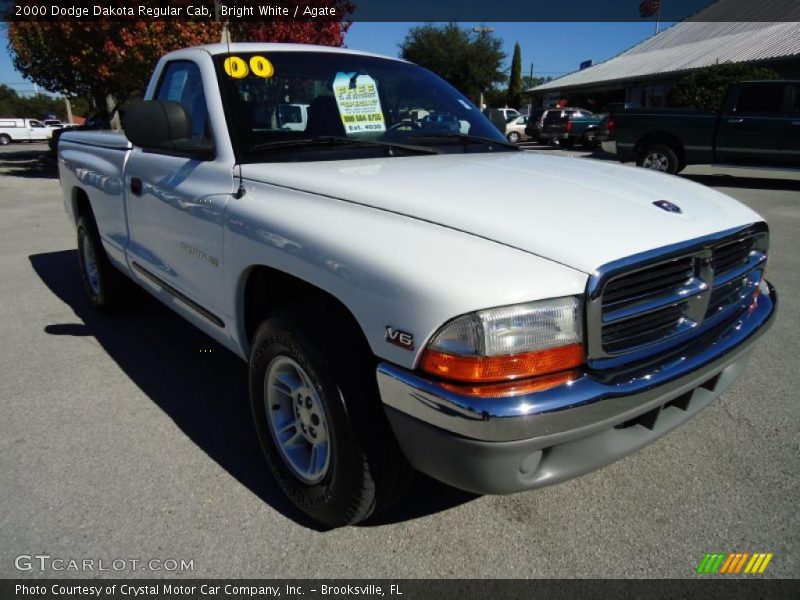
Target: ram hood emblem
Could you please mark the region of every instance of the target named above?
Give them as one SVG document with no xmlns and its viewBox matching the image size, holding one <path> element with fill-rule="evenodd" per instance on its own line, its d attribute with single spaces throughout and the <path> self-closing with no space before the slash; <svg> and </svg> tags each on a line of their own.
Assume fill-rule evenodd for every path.
<svg viewBox="0 0 800 600">
<path fill-rule="evenodd" d="M 651 203 L 658 207 L 667 212 L 674 213 L 682 213 L 682 209 L 677 205 L 673 203 L 666 200 L 658 200 Z"/>
</svg>

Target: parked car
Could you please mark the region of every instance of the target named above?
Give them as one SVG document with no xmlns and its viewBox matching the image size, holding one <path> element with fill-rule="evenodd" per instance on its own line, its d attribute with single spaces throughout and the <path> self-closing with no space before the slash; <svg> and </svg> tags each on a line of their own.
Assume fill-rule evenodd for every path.
<svg viewBox="0 0 800 600">
<path fill-rule="evenodd" d="M 422 129 L 432 131 L 440 131 L 452 133 L 457 133 L 461 131 L 461 126 L 457 116 L 450 113 L 436 113 L 423 116 L 418 122 Z"/>
<path fill-rule="evenodd" d="M 528 117 L 520 116 L 521 117 L 512 118 L 506 125 L 505 131 L 506 137 L 509 142 L 516 143 L 522 140 L 526 135 L 526 127 L 529 120 Z"/>
<path fill-rule="evenodd" d="M 709 111 L 686 109 L 630 109 L 613 112 L 608 123 L 609 134 L 603 144 L 603 149 L 616 155 L 621 162 L 635 160 L 639 166 L 669 173 L 677 173 L 690 164 L 717 164 L 754 167 L 800 168 L 800 81 L 750 81 L 731 85 L 719 110 Z"/>
<path fill-rule="evenodd" d="M 131 280 L 248 363 L 250 407 L 266 463 L 289 501 L 326 527 L 357 522 L 389 506 L 408 485 L 413 468 L 472 493 L 513 493 L 555 483 L 595 470 L 647 445 L 703 410 L 742 374 L 755 341 L 773 321 L 777 294 L 764 277 L 769 241 L 768 226 L 756 212 L 731 198 L 694 182 L 612 164 L 527 153 L 509 142 L 466 98 L 432 72 L 405 61 L 340 49 L 277 44 L 219 44 L 173 51 L 158 61 L 144 101 L 129 106 L 123 120 L 125 132 L 65 131 L 58 146 L 62 196 L 70 222 L 76 229 L 81 283 L 93 308 L 111 312 L 122 309 Z M 385 108 L 408 106 L 413 102 L 433 114 L 452 112 L 469 126 L 467 133 L 406 128 Z M 276 111 L 279 102 L 310 104 L 304 132 L 256 126 L 253 108 Z M 287 90 L 280 99 L 257 90 Z M 157 377 L 171 377 L 167 363 Z M 651 473 L 638 474 L 649 486 Z"/>
<path fill-rule="evenodd" d="M 506 124 L 512 119 L 521 116 L 519 112 L 515 109 L 505 108 L 488 108 L 483 111 L 483 113 L 495 126 L 502 134 L 505 130 Z"/>
<path fill-rule="evenodd" d="M 104 114 L 94 114 L 85 119 L 83 125 L 67 125 L 61 128 L 53 130 L 51 136 L 48 141 L 48 145 L 50 154 L 50 158 L 55 159 L 57 155 L 57 149 L 60 139 L 64 132 L 73 130 L 80 131 L 109 130 L 111 126 L 108 116 Z"/>
<path fill-rule="evenodd" d="M 534 109 L 529 116 L 526 125 L 525 134 L 531 141 L 539 142 L 541 133 L 542 123 L 542 118 L 547 109 L 542 108 Z"/>
<path fill-rule="evenodd" d="M 50 138 L 53 130 L 40 121 L 35 119 L 21 118 L 0 118 L 0 145 L 7 145 L 13 142 L 25 142 L 44 141 Z"/>
<path fill-rule="evenodd" d="M 540 139 L 548 143 L 569 148 L 577 141 L 583 144 L 586 140 L 585 133 L 590 132 L 588 136 L 592 141 L 598 124 L 602 118 L 602 115 L 595 115 L 589 110 L 578 108 L 549 109 L 542 118 L 542 127 Z"/>
<path fill-rule="evenodd" d="M 491 114 L 496 113 L 502 115 L 502 119 L 506 122 L 513 118 L 517 117 L 522 116 L 520 112 L 516 109 L 512 108 L 488 108 L 483 111 L 485 116 L 491 119 Z"/>
<path fill-rule="evenodd" d="M 285 129 L 300 131 L 304 131 L 307 125 L 308 115 L 308 104 L 280 104 L 278 107 L 278 121 L 280 126 Z"/>
<path fill-rule="evenodd" d="M 60 120 L 56 119 L 44 119 L 43 122 L 45 126 L 55 129 L 64 127 L 64 125 Z"/>
<path fill-rule="evenodd" d="M 593 114 L 587 111 L 575 111 L 560 115 L 556 112 L 551 114 L 545 122 L 543 129 L 543 135 L 553 143 L 569 148 L 577 144 L 590 149 L 597 147 L 596 137 L 600 124 L 607 115 L 603 114 Z"/>
</svg>

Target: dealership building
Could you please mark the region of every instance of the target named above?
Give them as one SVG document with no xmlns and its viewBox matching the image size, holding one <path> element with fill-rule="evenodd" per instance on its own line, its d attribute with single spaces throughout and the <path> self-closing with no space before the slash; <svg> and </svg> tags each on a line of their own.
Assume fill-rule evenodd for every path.
<svg viewBox="0 0 800 600">
<path fill-rule="evenodd" d="M 800 22 L 705 22 L 700 19 L 677 23 L 609 60 L 580 70 L 527 90 L 531 97 L 533 106 L 552 106 L 565 97 L 571 105 L 602 108 L 611 102 L 631 102 L 654 107 L 665 106 L 670 89 L 684 76 L 694 70 L 720 63 L 742 63 L 770 68 L 786 79 L 800 79 Z"/>
</svg>

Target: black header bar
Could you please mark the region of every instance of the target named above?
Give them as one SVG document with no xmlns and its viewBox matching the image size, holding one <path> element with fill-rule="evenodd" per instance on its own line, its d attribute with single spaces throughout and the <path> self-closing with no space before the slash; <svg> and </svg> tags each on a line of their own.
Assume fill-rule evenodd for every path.
<svg viewBox="0 0 800 600">
<path fill-rule="evenodd" d="M 5 20 L 143 21 L 148 20 L 310 21 L 343 20 L 372 22 L 560 22 L 644 22 L 706 21 L 729 22 L 775 22 L 800 21 L 800 3 L 796 0 L 661 0 L 659 12 L 647 17 L 640 16 L 640 0 L 571 0 L 567 2 L 548 0 L 532 0 L 504 2 L 491 2 L 487 0 L 364 0 L 105 0 L 0 0 L 0 8 Z"/>
</svg>

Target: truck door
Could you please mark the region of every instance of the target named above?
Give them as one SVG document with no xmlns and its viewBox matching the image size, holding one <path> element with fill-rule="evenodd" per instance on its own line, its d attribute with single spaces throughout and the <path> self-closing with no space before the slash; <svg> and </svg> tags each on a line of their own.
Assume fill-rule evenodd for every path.
<svg viewBox="0 0 800 600">
<path fill-rule="evenodd" d="M 786 86 L 782 83 L 760 83 L 756 84 L 746 84 L 732 91 L 730 96 L 726 101 L 719 119 L 716 138 L 715 158 L 719 162 L 733 164 L 752 164 L 779 165 L 783 163 L 785 155 L 781 151 L 783 133 L 786 127 L 787 116 L 785 106 L 785 96 Z"/>
<path fill-rule="evenodd" d="M 800 167 L 800 84 L 794 84 L 791 89 L 792 95 L 789 115 L 785 126 L 782 151 L 785 156 L 784 160 L 788 165 L 796 168 Z"/>
<path fill-rule="evenodd" d="M 146 151 L 134 146 L 126 166 L 127 210 L 130 237 L 128 255 L 134 274 L 146 283 L 155 284 L 176 298 L 175 307 L 201 317 L 200 322 L 221 326 L 224 312 L 224 297 L 223 214 L 233 187 L 232 167 L 213 160 L 202 160 L 172 154 Z M 190 115 L 193 136 L 199 140 L 212 139 L 203 80 L 198 66 L 190 60 L 176 60 L 164 66 L 154 99 L 180 102 Z"/>
<path fill-rule="evenodd" d="M 49 138 L 48 134 L 49 130 L 43 123 L 37 120 L 30 119 L 28 122 L 28 140 L 35 141 L 45 140 Z"/>
</svg>

